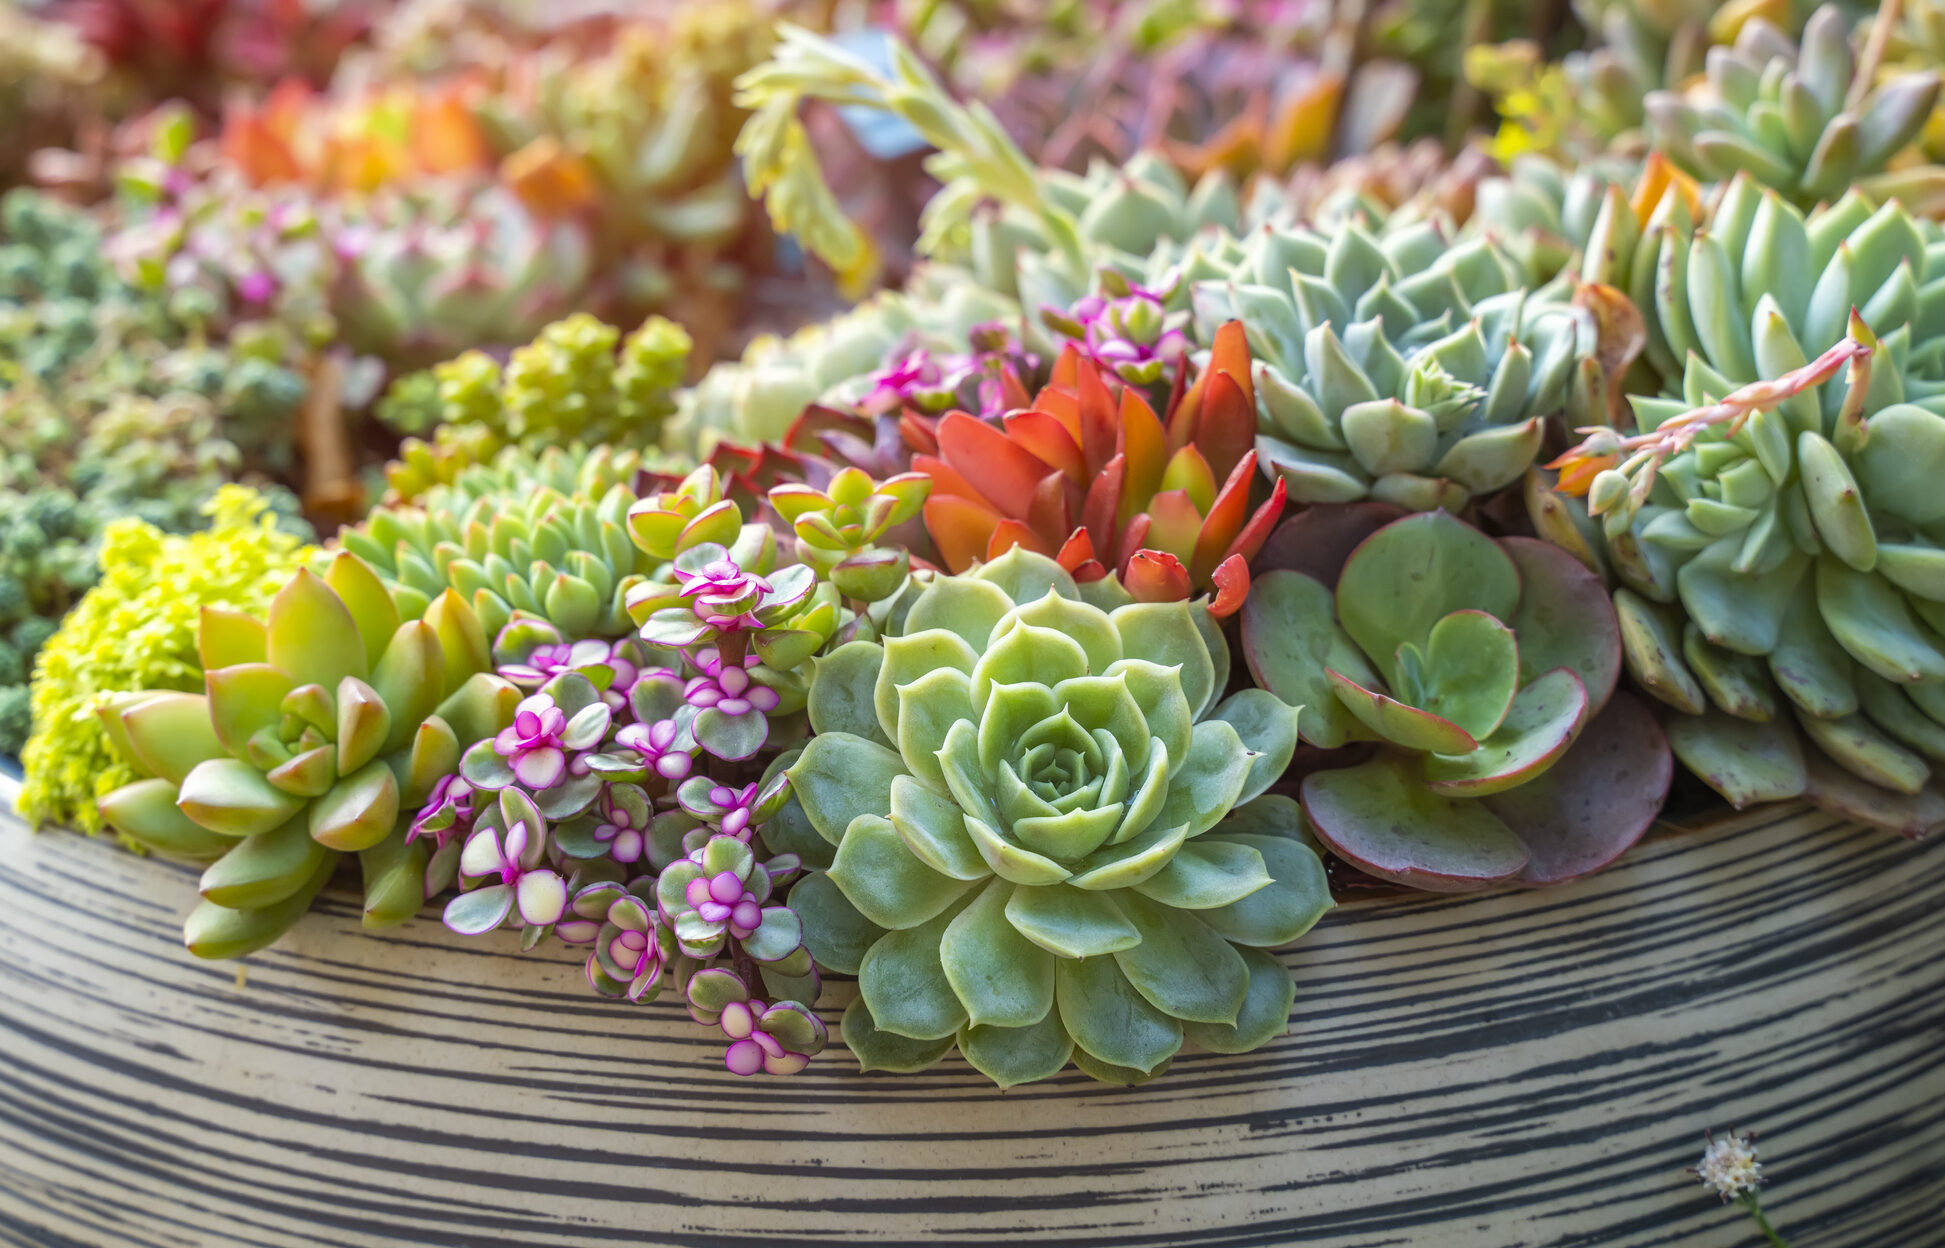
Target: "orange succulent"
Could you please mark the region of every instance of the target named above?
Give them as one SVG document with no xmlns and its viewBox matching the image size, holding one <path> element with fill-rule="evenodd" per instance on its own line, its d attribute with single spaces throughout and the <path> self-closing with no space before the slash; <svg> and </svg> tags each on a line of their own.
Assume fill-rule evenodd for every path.
<svg viewBox="0 0 1945 1248">
<path fill-rule="evenodd" d="M 409 176 L 459 173 L 484 168 L 492 153 L 468 100 L 466 84 L 456 83 L 432 90 L 401 86 L 342 101 L 319 95 L 294 78 L 279 84 L 258 107 L 234 102 L 226 112 L 220 143 L 223 156 L 254 185 L 304 181 L 326 190 L 368 191 Z"/>
<path fill-rule="evenodd" d="M 1138 601 L 1174 601 L 1198 591 L 1213 592 L 1212 613 L 1221 618 L 1240 608 L 1249 588 L 1248 560 L 1259 550 L 1285 505 L 1285 485 L 1278 479 L 1267 501 L 1251 511 L 1250 494 L 1256 478 L 1256 411 L 1248 351 L 1241 323 L 1232 321 L 1216 334 L 1209 363 L 1189 387 L 1187 364 L 1179 364 L 1164 415 L 1158 416 L 1144 394 L 1071 346 L 1058 358 L 1051 382 L 1025 409 L 1007 413 L 998 425 L 955 410 L 933 428 L 937 453 L 914 454 L 911 466 L 935 482 L 923 518 L 947 567 L 956 572 L 1019 545 L 1053 557 L 1083 582 L 1115 572 Z"/>
</svg>

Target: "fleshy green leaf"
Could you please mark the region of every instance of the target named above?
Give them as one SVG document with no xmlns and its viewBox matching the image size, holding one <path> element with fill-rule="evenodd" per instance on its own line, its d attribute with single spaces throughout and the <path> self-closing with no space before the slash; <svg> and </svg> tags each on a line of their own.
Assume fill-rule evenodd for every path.
<svg viewBox="0 0 1945 1248">
<path fill-rule="evenodd" d="M 1062 884 L 1040 887 L 1016 887 L 1006 907 L 1006 917 L 1022 935 L 1057 956 L 1068 958 L 1100 956 L 1134 947 L 1141 935 L 1108 894 L 1081 890 Z"/>
<path fill-rule="evenodd" d="M 895 931 L 923 924 L 949 907 L 967 891 L 971 882 L 945 876 L 925 865 L 914 855 L 886 817 L 861 813 L 847 826 L 828 874 L 862 915 L 878 925 Z"/>
<path fill-rule="evenodd" d="M 1097 1059 L 1110 1065 L 1150 1072 L 1177 1053 L 1183 1037 L 1181 1022 L 1157 1009 L 1126 978 L 1113 955 L 1056 962 L 1056 1003 L 1060 1020 L 1078 1047 Z"/>
<path fill-rule="evenodd" d="M 826 839 L 837 845 L 852 819 L 861 814 L 890 815 L 890 787 L 896 776 L 909 774 L 898 753 L 860 737 L 838 731 L 813 736 L 788 772 L 792 788 L 814 828 Z"/>
<path fill-rule="evenodd" d="M 1025 937 L 1007 919 L 1007 905 L 1017 886 L 1005 880 L 993 880 L 962 909 L 945 931 L 939 952 L 945 976 L 966 1011 L 972 1026 L 1026 1027 L 1042 1020 L 1052 1007 L 1054 986 L 1053 955 Z"/>
<path fill-rule="evenodd" d="M 862 960 L 859 975 L 860 992 L 879 1028 L 915 1040 L 934 1040 L 953 1036 L 968 1020 L 967 1012 L 948 982 L 941 961 L 941 942 L 948 926 L 957 915 L 956 908 L 908 930 L 893 931 L 874 943 Z"/>
</svg>

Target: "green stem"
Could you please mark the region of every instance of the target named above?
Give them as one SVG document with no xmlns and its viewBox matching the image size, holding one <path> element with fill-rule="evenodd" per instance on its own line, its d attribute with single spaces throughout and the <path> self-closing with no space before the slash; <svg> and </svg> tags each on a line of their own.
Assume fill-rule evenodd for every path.
<svg viewBox="0 0 1945 1248">
<path fill-rule="evenodd" d="M 1761 1208 L 1758 1194 L 1752 1190 L 1741 1194 L 1739 1200 L 1770 1242 L 1776 1248 L 1790 1248 L 1789 1244 L 1772 1226 Z"/>
</svg>

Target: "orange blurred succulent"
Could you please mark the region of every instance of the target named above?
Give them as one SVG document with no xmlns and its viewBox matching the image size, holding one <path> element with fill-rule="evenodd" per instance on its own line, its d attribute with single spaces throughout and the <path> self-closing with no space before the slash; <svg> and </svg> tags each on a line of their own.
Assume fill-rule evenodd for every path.
<svg viewBox="0 0 1945 1248">
<path fill-rule="evenodd" d="M 1026 409 L 1009 412 L 995 424 L 955 410 L 935 425 L 936 453 L 914 454 L 911 467 L 932 477 L 935 487 L 924 508 L 925 523 L 947 567 L 956 572 L 1018 545 L 1054 557 L 1083 583 L 1115 573 L 1138 601 L 1174 601 L 1198 591 L 1213 592 L 1212 613 L 1221 618 L 1241 607 L 1249 588 L 1248 564 L 1274 526 L 1285 504 L 1285 486 L 1279 478 L 1265 503 L 1251 510 L 1249 499 L 1256 477 L 1256 413 L 1248 349 L 1240 322 L 1230 322 L 1217 333 L 1208 365 L 1190 386 L 1187 363 L 1177 365 L 1164 414 L 1159 417 L 1145 396 L 1073 346 L 1060 355 L 1051 382 Z"/>
<path fill-rule="evenodd" d="M 467 100 L 465 83 L 455 83 L 433 90 L 396 86 L 344 102 L 320 95 L 298 79 L 282 82 L 258 106 L 234 102 L 225 114 L 221 138 L 222 155 L 255 185 L 302 181 L 326 190 L 368 191 L 411 176 L 451 174 L 486 168 L 491 158 L 488 142 Z"/>
</svg>

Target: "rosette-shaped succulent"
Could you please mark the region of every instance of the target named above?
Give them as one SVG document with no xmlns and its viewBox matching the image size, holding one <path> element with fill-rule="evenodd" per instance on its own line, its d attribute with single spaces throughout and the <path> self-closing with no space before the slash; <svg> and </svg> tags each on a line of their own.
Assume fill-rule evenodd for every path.
<svg viewBox="0 0 1945 1248">
<path fill-rule="evenodd" d="M 1919 835 L 1945 823 L 1945 799 L 1933 770 L 1945 751 L 1945 582 L 1933 573 L 1945 560 L 1937 475 L 1945 461 L 1945 388 L 1937 381 L 1938 299 L 1916 285 L 1927 276 L 1925 237 L 1895 205 L 1870 216 L 1850 198 L 1804 224 L 1788 206 L 1770 197 L 1751 236 L 1752 335 L 1723 337 L 1743 324 L 1737 303 L 1701 305 L 1718 316 L 1708 340 L 1717 350 L 1692 352 L 1681 398 L 1636 398 L 1637 435 L 1598 431 L 1560 461 L 1559 493 L 1531 496 L 1540 530 L 1612 576 L 1629 667 L 1643 687 L 1670 706 L 1668 733 L 1682 762 L 1736 805 L 1801 796 L 1849 817 Z M 1803 344 L 1828 331 L 1806 330 L 1858 302 L 1872 311 L 1851 316 L 1848 336 L 1807 364 Z M 1897 328 L 1880 339 L 1864 323 L 1872 312 Z M 1850 208 L 1865 220 L 1846 236 L 1840 226 Z"/>
<path fill-rule="evenodd" d="M 1615 687 L 1621 668 L 1620 629 L 1594 575 L 1561 550 L 1528 538 L 1491 539 L 1443 510 L 1394 518 L 1397 510 L 1369 503 L 1349 510 L 1304 513 L 1272 539 L 1256 591 L 1242 613 L 1244 654 L 1258 685 L 1303 706 L 1302 738 L 1330 751 L 1371 741 L 1376 751 L 1319 766 L 1303 779 L 1302 802 L 1311 828 L 1334 853 L 1378 878 L 1436 891 L 1460 891 L 1506 881 L 1547 885 L 1604 867 L 1637 840 L 1658 813 L 1673 771 L 1667 745 L 1644 706 Z"/>
<path fill-rule="evenodd" d="M 1945 180 L 1936 169 L 1886 172 L 1891 160 L 1919 135 L 1939 98 L 1941 82 L 1936 68 L 1913 71 L 1859 91 L 1853 84 L 1858 68 L 1850 43 L 1850 22 L 1836 5 L 1824 5 L 1805 24 L 1800 47 L 1769 22 L 1758 19 L 1744 23 L 1732 48 L 1710 54 L 1705 79 L 1683 91 L 1653 91 L 1645 100 L 1652 143 L 1693 176 L 1718 182 L 1743 172 L 1803 207 L 1835 199 L 1851 188 L 1933 203 L 1945 192 Z"/>
<path fill-rule="evenodd" d="M 1521 266 L 1489 238 L 1451 244 L 1441 222 L 1399 225 L 1375 235 L 1355 219 L 1328 236 L 1307 227 L 1257 230 L 1231 256 L 1190 258 L 1196 339 L 1212 343 L 1219 325 L 1239 318 L 1247 330 L 1261 428 L 1256 443 L 1263 471 L 1286 482 L 1292 500 L 1307 504 L 1377 499 L 1417 510 L 1457 507 L 1519 479 L 1539 448 L 1545 418 L 1563 408 L 1577 357 L 1592 351 L 1594 329 L 1584 312 L 1529 291 Z"/>
<path fill-rule="evenodd" d="M 1214 614 L 1231 614 L 1249 592 L 1248 564 L 1282 511 L 1286 486 L 1279 479 L 1259 507 L 1249 505 L 1256 475 L 1255 420 L 1249 353 L 1241 325 L 1230 324 L 1219 331 L 1208 362 L 1191 387 L 1181 378 L 1187 363 L 1177 360 L 1169 405 L 1159 417 L 1140 387 L 1120 382 L 1113 372 L 1073 347 L 1062 354 L 1050 385 L 1025 410 L 1008 412 L 999 426 L 958 411 L 946 414 L 936 425 L 937 455 L 914 455 L 913 468 L 933 478 L 924 520 L 948 568 L 958 571 L 1019 545 L 1052 557 L 1084 583 L 1113 574 L 1140 601 L 1179 601 L 1194 592 L 1215 591 Z"/>
<path fill-rule="evenodd" d="M 913 601 L 900 636 L 842 646 L 817 663 L 809 703 L 815 734 L 786 773 L 807 822 L 836 849 L 831 867 L 798 883 L 790 895 L 814 957 L 827 969 L 859 975 L 861 998 L 845 1012 L 844 1037 L 865 1068 L 918 1070 L 958 1045 L 970 1063 L 1005 1086 L 1053 1075 L 1071 1059 L 1096 1078 L 1130 1084 L 1157 1075 L 1187 1039 L 1222 1053 L 1251 1050 L 1285 1028 L 1294 990 L 1287 971 L 1265 951 L 1301 937 L 1330 904 L 1318 857 L 1299 837 L 1287 799 L 1258 798 L 1290 761 L 1298 711 L 1255 689 L 1218 703 L 1230 667 L 1226 643 L 1190 603 L 1136 603 L 1109 612 L 1082 602 L 1074 580 L 1052 560 L 1019 547 L 964 576 L 935 578 Z"/>
<path fill-rule="evenodd" d="M 550 621 L 564 637 L 619 636 L 630 629 L 626 597 L 660 562 L 630 540 L 629 511 L 638 501 L 630 486 L 640 457 L 599 448 L 591 452 L 553 450 L 536 458 L 510 449 L 492 467 L 464 470 L 451 485 L 430 488 L 414 506 L 379 507 L 357 527 L 343 530 L 339 541 L 377 569 L 408 616 L 450 588 L 470 603 L 490 637 L 496 638 L 518 611 Z"/>
<path fill-rule="evenodd" d="M 428 846 L 406 843 L 411 814 L 454 769 L 467 743 L 492 736 L 510 723 L 520 692 L 490 671 L 485 634 L 470 608 L 450 592 L 432 602 L 421 619 L 404 620 L 377 575 L 354 555 L 340 552 L 323 577 L 300 570 L 272 600 L 265 620 L 205 607 L 198 641 L 207 693 L 143 692 L 111 699 L 98 712 L 111 740 L 143 777 L 101 798 L 102 815 L 121 833 L 161 853 L 211 862 L 201 881 L 202 902 L 185 921 L 185 943 L 198 957 L 239 957 L 274 941 L 305 911 L 343 853 L 360 853 L 366 872 L 366 926 L 383 927 L 409 918 L 424 902 Z"/>
</svg>

